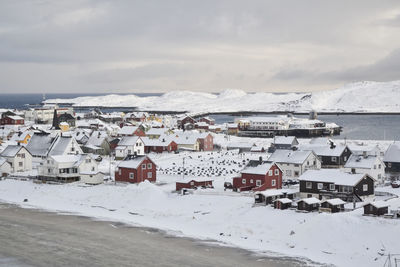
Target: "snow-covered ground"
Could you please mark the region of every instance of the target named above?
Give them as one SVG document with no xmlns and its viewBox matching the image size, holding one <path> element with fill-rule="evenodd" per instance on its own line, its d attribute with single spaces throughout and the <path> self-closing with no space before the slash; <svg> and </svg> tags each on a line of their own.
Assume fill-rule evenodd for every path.
<svg viewBox="0 0 400 267">
<path fill-rule="evenodd" d="M 348 84 L 340 88 L 333 90 L 310 93 L 291 93 L 285 94 L 263 93 L 249 93 L 239 90 L 226 90 L 218 94 L 205 93 L 201 92 L 179 91 L 166 93 L 161 96 L 141 97 L 134 95 L 110 95 L 91 97 L 80 97 L 72 99 L 50 99 L 45 101 L 48 103 L 71 103 L 75 106 L 136 107 L 142 110 L 177 111 L 200 112 L 227 112 L 250 111 L 268 112 L 275 111 L 307 112 L 311 110 L 330 112 L 400 112 L 400 81 L 393 81 L 391 82 L 360 82 Z"/>
<path fill-rule="evenodd" d="M 382 266 L 387 257 L 381 254 L 400 253 L 400 243 L 397 236 L 400 231 L 400 220 L 396 220 L 362 216 L 362 209 L 338 214 L 312 213 L 299 213 L 293 210 L 276 210 L 271 207 L 252 207 L 254 201 L 252 197 L 242 196 L 238 194 L 208 194 L 202 193 L 182 196 L 171 192 L 169 187 L 156 185 L 145 182 L 138 185 L 120 185 L 106 184 L 95 186 L 85 186 L 79 183 L 60 185 L 36 184 L 30 181 L 4 180 L 0 182 L 0 200 L 17 204 L 27 207 L 39 208 L 61 212 L 70 212 L 98 218 L 163 229 L 174 235 L 216 240 L 229 245 L 241 247 L 262 253 L 279 253 L 276 255 L 289 255 L 295 257 L 306 257 L 317 262 L 334 264 L 340 266 Z M 400 207 L 400 199 L 396 198 L 388 201 L 392 207 Z M 393 192 L 400 193 L 400 189 L 392 189 Z M 28 202 L 22 201 L 28 198 Z"/>
</svg>

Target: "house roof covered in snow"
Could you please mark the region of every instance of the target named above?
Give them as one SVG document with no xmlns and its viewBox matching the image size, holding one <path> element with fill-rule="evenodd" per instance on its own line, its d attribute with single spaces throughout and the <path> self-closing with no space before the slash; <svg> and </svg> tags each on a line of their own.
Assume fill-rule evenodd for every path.
<svg viewBox="0 0 400 267">
<path fill-rule="evenodd" d="M 293 202 L 294 201 L 288 198 L 278 198 L 280 199 L 276 199 L 275 201 L 280 202 L 283 204 L 288 204 Z"/>
<path fill-rule="evenodd" d="M 353 186 L 357 185 L 365 176 L 369 176 L 366 174 L 355 174 L 347 173 L 337 169 L 322 169 L 320 170 L 309 170 L 304 173 L 299 177 L 299 181 L 308 181 L 321 182 L 339 184 L 337 185 Z"/>
<path fill-rule="evenodd" d="M 344 167 L 347 168 L 354 168 L 371 169 L 378 163 L 376 162 L 381 160 L 376 156 L 368 156 L 364 157 L 360 155 L 354 155 L 354 154 L 350 156 Z"/>
<path fill-rule="evenodd" d="M 400 142 L 395 142 L 390 145 L 385 153 L 383 161 L 386 162 L 400 162 Z"/>
<path fill-rule="evenodd" d="M 126 168 L 137 169 L 139 166 L 147 157 L 142 156 L 138 156 L 138 157 L 120 162 L 118 165 L 119 168 Z"/>
<path fill-rule="evenodd" d="M 333 206 L 346 204 L 346 202 L 339 198 L 332 198 L 334 199 L 329 199 L 322 201 L 322 203 L 326 202 Z"/>
<path fill-rule="evenodd" d="M 133 135 L 135 131 L 140 127 L 137 126 L 123 126 L 118 132 L 119 135 Z"/>
<path fill-rule="evenodd" d="M 255 167 L 247 167 L 240 173 L 250 174 L 265 175 L 271 168 L 275 163 L 271 163 L 273 162 L 269 163 L 264 163 L 259 165 Z"/>
<path fill-rule="evenodd" d="M 47 156 L 48 151 L 55 137 L 50 134 L 34 134 L 29 142 L 26 147 L 29 152 L 33 155 L 36 156 Z"/>
<path fill-rule="evenodd" d="M 296 137 L 292 136 L 277 136 L 275 137 L 274 138 L 274 142 L 275 144 L 290 145 L 297 145 L 299 144 Z"/>
<path fill-rule="evenodd" d="M 278 163 L 286 163 L 299 164 L 303 164 L 306 160 L 313 152 L 311 151 L 304 151 L 296 150 L 298 151 L 284 150 L 276 150 L 268 159 L 268 161 L 274 161 Z"/>
<path fill-rule="evenodd" d="M 298 201 L 299 202 L 304 202 L 308 204 L 309 205 L 315 204 L 319 204 L 321 201 L 318 199 L 314 197 L 309 197 L 311 198 L 305 198 Z"/>
<path fill-rule="evenodd" d="M 139 140 L 143 140 L 140 137 L 136 136 L 126 136 L 124 137 L 119 141 L 118 146 L 134 146 L 137 142 Z"/>
<path fill-rule="evenodd" d="M 386 202 L 381 200 L 382 201 L 378 201 L 367 203 L 366 205 L 370 204 L 375 207 L 379 209 L 380 208 L 388 207 L 390 205 Z"/>
<path fill-rule="evenodd" d="M 5 157 L 15 157 L 16 154 L 24 147 L 20 145 L 9 145 L 1 152 L 0 156 Z"/>
<path fill-rule="evenodd" d="M 333 156 L 340 157 L 345 150 L 349 148 L 345 145 L 338 144 L 333 147 L 327 144 L 328 145 L 312 144 L 304 144 L 300 146 L 301 151 L 302 150 L 311 150 L 315 152 L 318 156 Z"/>
<path fill-rule="evenodd" d="M 6 159 L 2 157 L 0 157 L 0 166 L 2 166 L 6 161 Z"/>
<path fill-rule="evenodd" d="M 64 154 L 67 149 L 69 145 L 72 141 L 73 137 L 69 136 L 58 136 L 49 154 L 50 155 L 60 155 Z M 78 144 L 77 146 L 79 147 Z"/>
</svg>

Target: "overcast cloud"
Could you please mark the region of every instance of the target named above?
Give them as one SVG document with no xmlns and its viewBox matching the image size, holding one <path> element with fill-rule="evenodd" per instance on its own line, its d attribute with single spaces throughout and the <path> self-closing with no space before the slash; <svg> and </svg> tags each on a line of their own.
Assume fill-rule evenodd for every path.
<svg viewBox="0 0 400 267">
<path fill-rule="evenodd" d="M 400 79 L 400 1 L 355 1 L 285 0 L 275 1 L 261 0 L 245 1 L 225 0 L 202 1 L 178 0 L 173 1 L 93 0 L 60 1 L 40 0 L 1 0 L 0 5 L 0 89 L 2 93 L 27 92 L 33 93 L 56 92 L 162 92 L 174 90 L 219 91 L 229 88 L 242 89 L 248 91 L 309 91 L 335 88 L 349 82 L 362 80 L 387 81 Z"/>
</svg>

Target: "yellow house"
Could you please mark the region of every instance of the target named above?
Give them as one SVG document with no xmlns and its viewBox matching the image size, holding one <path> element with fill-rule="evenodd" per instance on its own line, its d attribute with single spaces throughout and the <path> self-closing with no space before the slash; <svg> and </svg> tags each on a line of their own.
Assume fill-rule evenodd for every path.
<svg viewBox="0 0 400 267">
<path fill-rule="evenodd" d="M 24 144 L 28 144 L 29 140 L 31 139 L 31 135 L 28 133 L 25 135 L 26 136 L 17 142 Z"/>
<path fill-rule="evenodd" d="M 61 131 L 64 132 L 69 131 L 69 124 L 66 122 L 61 122 L 59 126 Z"/>
<path fill-rule="evenodd" d="M 12 136 L 11 140 L 12 140 L 18 143 L 23 144 L 28 144 L 28 143 L 32 136 L 30 135 L 32 134 L 26 131 L 27 132 L 21 133 L 23 132 L 16 133 Z"/>
</svg>

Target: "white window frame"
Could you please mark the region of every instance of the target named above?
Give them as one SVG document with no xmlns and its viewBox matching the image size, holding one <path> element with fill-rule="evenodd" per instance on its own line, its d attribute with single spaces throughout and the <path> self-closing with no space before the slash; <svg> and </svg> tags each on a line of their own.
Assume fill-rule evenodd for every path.
<svg viewBox="0 0 400 267">
<path fill-rule="evenodd" d="M 317 185 L 317 189 L 320 190 L 324 189 L 323 188 L 323 183 L 318 183 Z"/>
<path fill-rule="evenodd" d="M 261 186 L 261 180 L 256 180 L 256 186 Z"/>
<path fill-rule="evenodd" d="M 242 179 L 242 184 L 246 184 L 246 179 Z"/>
<path fill-rule="evenodd" d="M 272 170 L 269 170 L 268 172 L 268 176 L 272 176 Z"/>
<path fill-rule="evenodd" d="M 276 181 L 277 180 L 273 179 L 271 181 L 271 186 L 276 186 Z"/>
<path fill-rule="evenodd" d="M 306 181 L 306 188 L 308 189 L 312 189 L 312 182 L 308 181 Z"/>
<path fill-rule="evenodd" d="M 333 191 L 335 190 L 335 184 L 330 184 L 329 187 L 330 190 Z"/>
<path fill-rule="evenodd" d="M 147 177 L 148 179 L 152 179 L 153 177 L 152 176 L 152 172 L 147 172 Z"/>
<path fill-rule="evenodd" d="M 363 190 L 364 192 L 368 191 L 368 184 L 363 184 Z"/>
<path fill-rule="evenodd" d="M 143 170 L 146 169 L 146 164 L 142 164 L 142 168 Z"/>
<path fill-rule="evenodd" d="M 279 169 L 275 169 L 275 175 L 279 175 Z"/>
<path fill-rule="evenodd" d="M 134 174 L 135 173 L 131 172 L 129 174 L 129 179 L 134 179 Z"/>
<path fill-rule="evenodd" d="M 147 165 L 147 169 L 152 169 L 152 163 L 148 163 Z"/>
<path fill-rule="evenodd" d="M 331 161 L 333 162 L 337 162 L 337 157 L 331 157 Z"/>
</svg>

